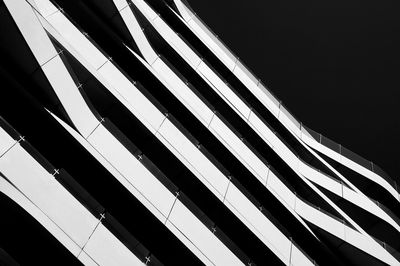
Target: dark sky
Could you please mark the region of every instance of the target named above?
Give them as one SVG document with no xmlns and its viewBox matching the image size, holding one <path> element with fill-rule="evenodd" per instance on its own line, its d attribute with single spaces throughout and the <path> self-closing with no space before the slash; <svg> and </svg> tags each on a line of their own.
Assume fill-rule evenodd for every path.
<svg viewBox="0 0 400 266">
<path fill-rule="evenodd" d="M 400 43 L 400 10 L 398 1 L 376 0 L 301 0 L 187 0 L 196 12 L 230 48 L 241 59 L 304 124 L 330 138 L 378 165 L 394 179 L 400 180 Z"/>
</svg>

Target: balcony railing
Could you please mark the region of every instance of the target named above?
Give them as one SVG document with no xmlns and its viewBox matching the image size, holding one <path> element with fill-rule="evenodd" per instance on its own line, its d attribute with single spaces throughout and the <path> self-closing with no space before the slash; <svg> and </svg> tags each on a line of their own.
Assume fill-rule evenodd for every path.
<svg viewBox="0 0 400 266">
<path fill-rule="evenodd" d="M 319 143 L 327 147 L 345 157 L 355 162 L 378 175 L 385 180 L 399 193 L 398 183 L 392 179 L 387 173 L 374 163 L 349 150 L 336 142 L 329 139 L 321 134 L 314 131 L 307 127 L 288 110 L 266 85 L 247 67 L 228 47 L 203 21 L 193 10 L 185 0 L 181 0 L 192 14 L 192 19 L 197 21 L 199 26 L 205 31 L 210 33 L 212 38 L 215 42 L 235 63 L 235 67 L 239 67 L 270 99 L 275 105 L 279 111 L 285 114 L 295 127 L 299 129 L 299 136 L 302 129 L 304 129 Z"/>
</svg>

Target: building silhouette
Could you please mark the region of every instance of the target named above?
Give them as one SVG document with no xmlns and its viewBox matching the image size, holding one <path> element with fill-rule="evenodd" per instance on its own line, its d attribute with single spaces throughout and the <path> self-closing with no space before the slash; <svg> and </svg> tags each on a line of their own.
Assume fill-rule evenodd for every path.
<svg viewBox="0 0 400 266">
<path fill-rule="evenodd" d="M 2 83 L 0 95 L 0 202 L 2 213 L 0 221 L 0 263 L 7 265 L 29 264 L 34 265 L 137 265 L 400 265 L 400 196 L 396 183 L 378 166 L 303 125 L 233 53 L 213 33 L 182 0 L 4 0 L 1 4 L 0 72 Z"/>
</svg>

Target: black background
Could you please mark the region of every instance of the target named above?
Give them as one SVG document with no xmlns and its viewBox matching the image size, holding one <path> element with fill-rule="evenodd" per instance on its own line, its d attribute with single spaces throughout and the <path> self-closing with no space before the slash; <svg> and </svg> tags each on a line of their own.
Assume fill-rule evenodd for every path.
<svg viewBox="0 0 400 266">
<path fill-rule="evenodd" d="M 190 5 L 200 17 L 227 45 L 270 89 L 288 108 L 304 124 L 328 137 L 380 166 L 394 179 L 400 181 L 400 118 L 400 10 L 398 1 L 376 0 L 278 0 L 188 0 Z"/>
</svg>

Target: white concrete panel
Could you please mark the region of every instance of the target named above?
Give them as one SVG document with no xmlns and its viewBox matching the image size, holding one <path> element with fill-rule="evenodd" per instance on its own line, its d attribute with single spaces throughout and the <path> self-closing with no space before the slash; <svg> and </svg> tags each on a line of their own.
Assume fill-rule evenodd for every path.
<svg viewBox="0 0 400 266">
<path fill-rule="evenodd" d="M 122 10 L 121 10 L 120 14 L 129 31 L 131 35 L 134 39 L 136 44 L 137 44 L 139 49 L 144 57 L 148 63 L 152 63 L 156 60 L 158 56 L 154 51 L 149 43 L 146 38 L 142 31 L 142 29 L 132 12 L 130 8 L 126 8 Z M 117 0 L 114 0 L 114 4 L 115 2 Z"/>
<path fill-rule="evenodd" d="M 273 114 L 277 116 L 279 111 L 279 105 L 280 101 L 277 99 L 275 97 L 264 85 L 264 84 L 260 82 L 257 86 L 259 89 L 259 91 L 254 89 L 253 91 L 252 89 L 253 94 L 255 94 L 261 102 L 265 103 L 264 104 L 272 113 Z"/>
<path fill-rule="evenodd" d="M 300 123 L 290 114 L 288 110 L 284 109 L 286 108 L 282 106 L 280 106 L 280 111 L 278 117 L 281 122 L 296 135 L 299 137 L 301 136 L 300 125 Z"/>
<path fill-rule="evenodd" d="M 193 14 L 191 14 L 190 10 L 179 0 L 174 0 L 174 2 L 179 11 L 180 14 L 185 21 L 188 21 L 192 19 Z"/>
<path fill-rule="evenodd" d="M 278 110 L 276 110 L 278 102 L 258 80 L 238 61 L 237 65 L 233 71 L 236 76 L 246 85 L 252 93 L 261 100 L 267 108 L 268 108 L 276 115 Z M 194 21 L 190 14 L 189 16 L 190 11 L 185 8 L 183 4 L 179 1 L 175 1 L 179 10 L 181 14 L 185 19 L 188 23 L 189 27 L 197 36 L 204 41 L 206 38 L 200 35 L 199 30 L 194 30 L 195 28 L 194 24 L 199 23 Z M 293 133 L 297 138 L 300 134 L 301 136 L 300 132 L 297 132 L 299 124 L 289 113 L 284 110 L 284 114 L 282 114 L 282 119 L 285 120 L 285 124 L 288 128 L 292 127 Z M 290 164 L 293 169 L 297 169 L 299 162 L 294 159 L 293 156 L 290 156 Z M 267 98 L 263 97 L 253 86 L 258 82 L 257 86 L 264 94 L 268 96 Z M 279 154 L 280 156 L 287 155 L 291 155 L 287 150 L 283 153 Z M 263 131 L 253 127 L 257 132 L 258 134 L 262 134 Z M 279 148 L 274 149 L 279 151 Z M 218 58 L 218 53 L 215 53 L 217 56 Z M 224 62 L 221 58 L 219 59 Z M 267 102 L 269 99 L 270 103 Z M 266 140 L 266 138 L 263 139 Z"/>
<path fill-rule="evenodd" d="M 299 198 L 296 202 L 296 212 L 303 217 L 308 221 L 325 230 L 339 238 L 344 239 L 344 224 L 334 219 L 318 210 L 304 202 Z"/>
<path fill-rule="evenodd" d="M 317 239 L 318 239 L 316 235 L 314 233 L 308 226 L 300 216 L 298 213 L 296 213 L 294 209 L 295 207 L 288 204 L 285 199 L 280 196 L 272 187 L 268 187 L 268 188 L 273 195 L 281 202 L 296 219 L 308 230 L 311 235 L 312 235 Z"/>
<path fill-rule="evenodd" d="M 40 65 L 42 65 L 53 57 L 57 55 L 57 52 L 53 45 L 48 38 L 46 33 L 42 27 L 38 19 L 34 13 L 32 8 L 30 4 L 24 0 L 5 0 L 4 2 L 6 6 L 10 12 L 14 20 L 22 34 L 29 47 L 32 51 L 36 59 Z"/>
<path fill-rule="evenodd" d="M 148 6 L 146 2 L 142 0 L 132 0 L 132 1 L 135 5 L 143 14 L 147 19 L 151 22 L 158 17 L 158 14 L 149 6 Z"/>
<path fill-rule="evenodd" d="M 391 225 L 399 232 L 400 232 L 400 227 L 398 223 L 389 215 L 374 202 L 365 196 L 354 191 L 347 187 L 343 187 L 343 198 L 344 198 L 350 202 L 374 215 L 379 218 L 385 221 Z"/>
<path fill-rule="evenodd" d="M 58 11 L 58 9 L 47 0 L 30 0 L 29 2 L 33 5 L 35 9 L 41 13 L 44 18 Z"/>
<path fill-rule="evenodd" d="M 314 265 L 314 263 L 297 248 L 296 248 L 294 244 L 292 247 L 291 254 L 291 265 L 297 266 L 297 265 L 301 266 L 306 265 Z"/>
<path fill-rule="evenodd" d="M 73 254 L 77 256 L 81 248 L 56 224 L 44 213 L 25 196 L 13 186 L 4 179 L 0 177 L 0 193 L 3 193 L 20 206 L 35 219 L 51 234 L 61 243 Z"/>
<path fill-rule="evenodd" d="M 341 160 L 341 156 L 340 154 L 325 146 L 319 143 L 320 140 L 315 140 L 307 131 L 303 126 L 302 131 L 301 140 L 305 142 L 306 144 L 315 143 L 317 142 L 320 147 L 321 145 L 321 152 L 325 155 L 332 158 L 337 161 L 340 162 Z"/>
<path fill-rule="evenodd" d="M 187 23 L 188 28 L 203 41 L 203 42 L 236 76 L 271 112 L 277 116 L 279 111 L 279 102 L 259 81 L 237 58 L 207 27 L 203 22 L 199 19 L 179 0 L 174 1 L 181 15 Z"/>
<path fill-rule="evenodd" d="M 82 251 L 77 258 L 80 259 L 78 260 L 84 264 L 82 265 L 89 266 L 97 266 L 100 265 L 93 260 L 95 259 L 93 259 L 87 254 L 83 251 Z"/>
<path fill-rule="evenodd" d="M 225 203 L 228 209 L 229 209 L 242 221 L 245 226 L 249 228 L 259 239 L 262 239 L 263 237 L 260 232 L 258 232 L 248 220 L 228 201 L 225 201 Z M 278 251 L 269 241 L 261 240 L 279 259 L 283 262 L 287 262 L 289 258 L 287 257 L 283 254 Z"/>
<path fill-rule="evenodd" d="M 319 178 L 323 179 L 324 186 L 326 187 L 335 193 L 340 193 L 341 187 L 340 183 L 336 182 L 328 177 L 318 172 L 304 164 L 293 156 L 290 151 L 286 150 L 279 155 L 286 157 L 290 160 L 290 166 L 296 171 L 300 165 L 300 171 L 311 180 L 315 180 Z M 288 112 L 284 109 L 282 109 L 282 114 L 281 112 L 280 117 L 286 127 L 292 130 L 293 134 L 299 137 L 301 136 L 299 122 Z M 268 95 L 272 104 L 268 104 L 266 99 L 253 88 L 250 89 L 259 99 L 263 99 L 262 101 L 270 110 L 273 108 L 277 108 L 277 101 L 272 95 Z M 184 12 L 186 11 L 183 4 L 179 1 L 175 1 L 179 10 L 181 14 L 189 23 L 193 21 L 192 14 L 189 15 L 190 12 Z M 251 82 L 255 83 L 255 77 L 250 73 L 242 67 L 238 67 L 239 71 L 243 73 L 246 78 L 241 78 L 242 82 L 247 79 L 247 84 L 244 85 L 248 86 Z M 198 32 L 194 30 L 197 36 L 201 36 Z M 275 111 L 272 110 L 273 113 L 277 114 L 276 110 Z M 258 133 L 263 132 L 256 129 Z M 268 91 L 265 91 L 264 94 L 268 94 Z M 222 62 L 225 60 L 220 58 Z M 199 38 L 202 39 L 204 42 L 204 38 Z M 397 192 L 395 196 L 398 196 Z M 217 55 L 219 54 L 214 51 Z"/>
<path fill-rule="evenodd" d="M 101 152 L 101 153 L 130 183 L 134 187 L 163 214 L 163 216 L 167 217 L 175 198 L 149 171 L 117 140 L 111 136 L 111 134 L 102 127 L 98 127 L 88 139 L 88 141 L 92 144 L 94 148 Z"/>
<path fill-rule="evenodd" d="M 202 120 L 203 124 L 208 125 L 211 120 L 213 113 L 205 103 L 199 99 L 199 98 L 179 77 L 161 60 L 157 60 L 152 66 L 163 78 L 168 84 L 167 88 L 172 91 L 177 98 L 191 111 L 201 120 Z"/>
<path fill-rule="evenodd" d="M 101 63 L 101 68 L 97 71 L 102 75 L 100 80 L 92 70 L 89 69 L 106 87 L 109 91 L 111 86 L 115 89 L 110 91 L 117 97 L 123 97 L 124 103 L 129 102 L 131 106 L 127 106 L 130 110 L 134 109 L 134 113 L 151 131 L 156 131 L 163 120 L 164 117 L 134 86 L 113 64 L 104 57 L 90 41 L 85 38 L 81 32 L 76 29 L 74 25 L 60 13 L 58 14 L 59 18 L 50 20 L 53 26 L 59 27 L 58 31 L 64 35 L 57 38 L 64 38 L 71 35 L 73 42 L 68 38 L 65 39 L 71 47 L 73 48 L 75 56 L 79 56 L 79 60 L 88 68 L 88 63 L 93 68 Z M 98 61 L 98 64 L 93 64 L 94 61 Z M 78 36 L 80 43 L 76 41 Z M 89 54 L 87 50 L 93 51 Z M 143 112 L 147 116 L 144 118 Z"/>
<path fill-rule="evenodd" d="M 61 12 L 57 12 L 47 18 L 47 20 L 68 42 L 71 46 L 81 54 L 85 56 L 86 60 L 96 69 L 103 65 L 108 60 L 99 50 L 94 48 L 94 47 L 91 43 Z"/>
<path fill-rule="evenodd" d="M 149 204 L 147 199 L 142 195 L 144 194 L 139 194 L 132 189 L 130 189 L 131 184 L 127 184 L 125 178 L 121 176 L 121 172 L 116 170 L 115 167 L 110 164 L 110 161 L 100 155 L 93 147 L 87 143 L 85 139 L 84 139 L 65 123 L 53 115 L 57 121 L 61 124 L 101 163 L 126 187 L 132 192 L 132 194 L 140 200 L 160 221 L 165 222 L 166 218 L 160 214 L 159 210 L 155 209 L 154 205 Z M 179 229 L 169 221 L 166 221 L 165 226 L 179 239 L 201 260 L 207 265 L 213 265 L 197 247 L 193 243 L 192 239 L 187 238 L 182 232 L 180 227 Z M 190 220 L 191 224 L 184 225 L 190 227 L 194 223 L 200 223 L 191 212 L 185 209 L 185 218 Z M 181 218 L 181 213 L 177 214 L 176 213 L 171 216 L 174 221 Z M 158 135 L 161 139 L 165 141 L 160 135 Z M 169 143 L 167 147 L 172 148 Z M 100 124 L 99 128 L 103 127 Z M 194 218 L 195 222 L 192 222 Z M 180 220 L 179 223 L 183 223 Z M 178 205 L 182 203 L 179 202 Z M 215 192 L 215 189 L 212 191 Z M 176 260 L 179 261 L 179 258 Z"/>
<path fill-rule="evenodd" d="M 96 262 L 100 265 L 116 265 L 120 266 L 127 265 L 125 266 L 136 265 L 143 265 L 143 263 L 125 246 L 109 231 L 100 223 L 92 235 L 85 247 L 84 250 L 90 257 L 94 258 Z"/>
<path fill-rule="evenodd" d="M 196 169 L 192 172 L 204 182 L 204 179 L 216 189 L 220 195 L 223 195 L 225 192 L 229 182 L 228 178 L 221 173 L 198 149 L 198 148 L 187 139 L 169 120 L 166 120 L 161 127 L 159 131 L 159 134 L 172 145 L 173 149 L 181 155 L 185 159 L 182 161 L 185 165 L 189 164 L 192 166 L 188 168 Z"/>
<path fill-rule="evenodd" d="M 82 146 L 112 174 L 118 181 L 152 213 L 155 217 L 161 221 L 165 221 L 166 216 L 159 211 L 144 195 L 133 186 L 129 177 L 123 176 L 121 172 L 110 163 L 110 161 L 101 154 L 101 150 L 102 149 L 98 150 L 78 133 L 67 124 L 56 116 L 50 112 L 53 117 L 79 142 Z M 99 125 L 98 130 L 106 130 L 103 125 Z"/>
<path fill-rule="evenodd" d="M 56 181 L 54 177 L 50 174 L 34 159 L 18 144 L 17 144 L 0 159 L 0 171 L 37 206 L 55 223 L 81 247 L 85 243 L 97 222 L 93 216 L 89 216 L 87 210 L 70 194 Z"/>
<path fill-rule="evenodd" d="M 216 54 L 217 54 L 221 61 L 223 61 L 226 66 L 231 70 L 235 68 L 235 66 L 236 58 L 232 55 L 229 53 L 227 53 L 227 49 L 218 41 L 214 35 L 205 33 L 205 31 L 208 31 L 207 28 L 196 22 L 199 20 L 195 17 L 191 17 L 193 18 L 188 22 L 188 26 L 192 28 L 192 30 L 199 34 L 197 35 L 202 37 L 201 38 L 201 39 L 206 46 Z"/>
<path fill-rule="evenodd" d="M 296 199 L 296 197 L 292 191 L 272 172 L 270 172 L 268 176 L 267 185 L 267 187 L 269 187 L 273 189 L 282 199 L 284 199 L 287 204 L 293 208 L 294 208 Z"/>
<path fill-rule="evenodd" d="M 109 84 L 113 86 L 116 91 L 123 97 L 123 99 L 127 101 L 133 109 L 133 113 L 142 121 L 144 120 L 149 123 L 152 127 L 154 132 L 159 128 L 163 121 L 165 117 L 140 91 L 136 88 L 132 82 L 119 71 L 111 62 L 107 62 L 98 71 L 105 79 Z M 116 93 L 112 91 L 113 95 Z"/>
<path fill-rule="evenodd" d="M 308 165 L 301 161 L 299 163 L 299 172 L 300 172 L 310 180 L 319 185 L 338 195 L 341 195 L 342 188 L 342 184 L 316 169 Z"/>
<path fill-rule="evenodd" d="M 215 132 L 213 133 L 218 135 L 219 140 L 223 143 L 230 149 L 232 153 L 236 155 L 243 164 L 260 180 L 265 180 L 267 174 L 269 170 L 267 166 L 239 139 L 218 117 L 215 117 L 210 124 L 210 129 Z"/>
<path fill-rule="evenodd" d="M 190 239 L 192 243 L 200 249 L 210 261 L 216 265 L 244 265 L 223 243 L 190 212 L 180 201 L 176 201 L 169 218 L 169 221 L 177 227 L 186 237 Z"/>
<path fill-rule="evenodd" d="M 129 5 L 128 4 L 127 0 L 113 0 L 114 3 L 118 11 L 122 11 L 120 10 L 124 8 Z"/>
<path fill-rule="evenodd" d="M 221 61 L 225 63 L 229 69 L 233 69 L 235 67 L 236 57 L 231 53 L 229 49 L 227 49 L 223 43 L 198 19 L 196 15 L 192 13 L 190 9 L 185 6 L 180 0 L 175 0 L 174 2 L 179 11 L 180 15 L 182 16 L 181 20 L 187 22 L 188 27 L 190 27 L 203 42 L 206 45 L 216 54 L 217 54 Z M 176 12 L 171 8 L 174 14 L 180 18 Z"/>
<path fill-rule="evenodd" d="M 284 262 L 289 262 L 290 242 L 286 236 L 278 229 L 263 215 L 259 209 L 255 206 L 234 186 L 230 186 L 227 192 L 225 200 L 227 202 L 231 205 L 241 214 L 239 217 L 260 240 L 269 248 Z"/>
<path fill-rule="evenodd" d="M 75 125 L 83 136 L 88 136 L 99 123 L 87 105 L 63 63 L 59 56 L 56 56 L 42 67 L 45 74 L 69 116 Z"/>
<path fill-rule="evenodd" d="M 14 145 L 17 141 L 12 138 L 6 131 L 1 128 L 0 129 L 0 157 L 9 149 Z"/>
<path fill-rule="evenodd" d="M 246 87 L 248 87 L 251 92 L 273 113 L 277 116 L 279 109 L 279 102 L 275 98 L 259 81 L 251 72 L 246 69 L 232 52 L 208 29 L 206 25 L 191 12 L 180 0 L 175 0 L 174 2 L 178 9 L 180 14 L 187 23 L 188 28 L 198 37 L 202 40 L 205 45 L 224 63 L 227 68 L 231 70 Z"/>
<path fill-rule="evenodd" d="M 201 77 L 207 82 L 211 84 L 211 88 L 215 91 L 226 101 L 230 104 L 235 111 L 242 115 L 243 118 L 247 118 L 250 113 L 250 109 L 230 88 L 202 61 L 197 68 L 198 73 L 201 73 Z"/>
<path fill-rule="evenodd" d="M 345 235 L 345 240 L 350 244 L 384 262 L 389 265 L 400 265 L 400 262 L 398 261 L 380 245 L 371 238 L 371 237 L 359 234 L 358 232 L 350 228 L 346 228 Z"/>
<path fill-rule="evenodd" d="M 181 161 L 183 161 L 189 169 L 193 169 L 192 171 L 194 170 L 193 166 L 187 163 L 185 163 L 185 159 L 182 158 L 182 155 L 178 153 L 180 152 L 175 152 L 175 155 L 179 158 L 184 159 Z M 160 138 L 161 141 L 168 147 L 172 148 L 172 145 L 167 141 L 163 138 Z M 169 72 L 167 66 L 163 65 L 163 67 L 167 68 L 167 70 L 165 74 L 163 75 L 167 77 L 171 75 L 171 70 L 169 70 Z M 159 63 L 161 64 L 163 62 L 160 60 L 155 60 L 157 61 L 153 63 L 153 67 L 157 68 Z M 179 95 L 179 94 L 175 92 L 173 88 L 167 84 L 167 86 L 175 95 Z M 187 105 L 187 103 L 179 96 L 177 96 L 180 101 Z M 264 181 L 266 177 L 267 170 L 266 170 L 265 174 L 262 176 L 262 180 Z M 265 165 L 261 164 L 261 167 L 267 169 Z M 206 184 L 209 188 L 214 189 L 212 186 Z M 195 111 L 191 111 L 196 115 L 197 114 Z M 256 175 L 256 172 L 250 168 L 248 169 L 251 169 Z M 201 119 L 199 120 L 203 122 L 204 125 L 204 121 Z M 260 174 L 262 171 L 263 170 L 259 170 Z M 251 155 L 255 157 L 254 154 Z M 165 80 L 164 83 L 165 85 Z"/>
<path fill-rule="evenodd" d="M 201 62 L 201 58 L 178 36 L 160 17 L 157 17 L 157 18 L 153 20 L 152 24 L 158 31 L 161 35 L 174 49 L 176 51 L 194 68 Z"/>
<path fill-rule="evenodd" d="M 233 71 L 233 74 L 259 99 L 264 105 L 269 110 L 276 116 L 278 115 L 279 111 L 279 103 L 272 95 L 259 81 L 255 82 L 254 83 L 254 79 L 250 78 L 247 74 L 248 73 L 244 72 L 242 68 L 238 66 L 236 66 Z"/>
<path fill-rule="evenodd" d="M 303 132 L 302 139 L 304 142 L 306 144 L 316 150 L 324 154 L 332 159 L 357 172 L 367 178 L 386 189 L 396 200 L 400 201 L 400 196 L 398 192 L 385 180 L 380 176 L 346 157 L 341 155 L 338 153 L 321 144 L 307 133 Z M 353 187 L 355 187 L 346 179 L 342 177 L 342 179 L 346 181 L 346 183 Z"/>
<path fill-rule="evenodd" d="M 239 61 L 236 66 L 232 71 L 253 94 L 268 108 L 273 114 L 278 115 L 279 107 L 278 109 L 279 103 L 267 89 L 248 71 L 245 68 Z M 198 21 L 191 17 L 193 16 L 190 10 L 185 7 L 184 4 L 177 0 L 173 2 L 175 2 L 178 8 L 180 13 L 188 23 L 188 27 L 201 39 L 206 43 L 215 42 L 213 38 L 208 37 L 204 30 L 196 24 L 202 24 L 201 21 Z M 304 132 L 300 134 L 297 129 L 299 127 L 299 123 L 287 112 L 283 109 L 282 120 L 284 121 L 284 125 L 292 130 L 294 135 L 304 137 Z M 400 199 L 399 195 L 393 190 L 389 187 L 386 188 L 393 194 L 396 199 Z M 211 48 L 211 49 L 217 56 L 221 61 L 225 63 L 225 61 L 216 50 Z M 326 148 L 324 153 L 332 153 L 329 157 L 337 156 L 330 149 Z M 259 134 L 263 132 L 257 128 L 254 128 Z M 256 90 L 254 87 L 256 83 L 259 90 Z M 337 186 L 335 185 L 333 189 L 337 192 Z M 334 158 L 337 160 L 340 162 L 340 158 Z M 305 135 L 310 137 L 308 133 Z"/>
<path fill-rule="evenodd" d="M 341 163 L 353 170 L 364 176 L 372 181 L 376 183 L 385 189 L 394 197 L 398 200 L 398 197 L 399 193 L 384 179 L 378 175 L 369 170 L 357 163 L 343 156 L 341 156 Z"/>
<path fill-rule="evenodd" d="M 249 117 L 248 122 L 248 123 L 253 130 L 272 148 L 274 147 L 273 141 L 276 141 L 277 139 L 276 135 L 272 132 L 266 124 L 253 112 L 252 111 Z"/>
</svg>

